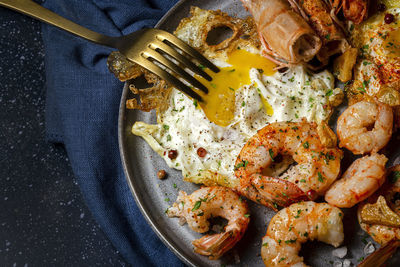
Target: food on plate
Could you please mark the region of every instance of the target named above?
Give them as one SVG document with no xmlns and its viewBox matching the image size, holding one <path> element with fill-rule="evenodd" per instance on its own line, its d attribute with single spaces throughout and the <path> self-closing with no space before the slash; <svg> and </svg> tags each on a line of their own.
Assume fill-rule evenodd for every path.
<svg viewBox="0 0 400 267">
<path fill-rule="evenodd" d="M 241 194 L 252 200 L 277 210 L 279 206 L 284 207 L 301 200 L 314 199 L 325 192 L 338 176 L 340 171 L 340 162 L 343 155 L 341 150 L 336 147 L 336 139 L 330 142 L 331 146 L 327 146 L 321 142 L 321 132 L 319 132 L 316 124 L 304 121 L 295 123 L 283 122 L 271 123 L 260 130 L 247 141 L 237 158 L 235 165 L 235 174 L 240 183 L 236 189 Z M 295 162 L 296 164 L 287 169 L 290 164 Z M 335 134 L 327 136 L 330 139 Z M 284 166 L 282 171 L 282 162 Z"/>
<path fill-rule="evenodd" d="M 273 217 L 269 223 L 266 235 L 262 239 L 261 255 L 265 265 L 269 267 L 276 266 L 306 266 L 303 262 L 303 257 L 298 255 L 301 248 L 301 244 L 309 240 L 316 240 L 324 242 L 333 246 L 338 247 L 343 241 L 344 237 L 342 220 L 343 216 L 341 210 L 326 203 L 316 203 L 311 201 L 292 204 L 292 205 L 281 210 Z"/>
<path fill-rule="evenodd" d="M 188 196 L 184 191 L 180 191 L 176 201 L 166 212 L 169 217 L 179 217 L 188 223 L 189 227 L 193 230 L 199 233 L 204 233 L 210 230 L 210 224 L 208 220 L 213 217 L 220 217 L 225 218 L 228 222 L 223 232 L 214 234 L 208 234 L 199 239 L 193 241 L 194 251 L 202 255 L 209 256 L 210 259 L 217 259 L 222 256 L 225 252 L 229 250 L 241 239 L 247 228 L 250 220 L 249 213 L 246 202 L 230 189 L 223 187 L 216 186 L 212 187 L 204 187 L 195 191 Z"/>
<path fill-rule="evenodd" d="M 330 204 L 338 207 L 349 208 L 364 200 L 375 192 L 384 183 L 386 178 L 385 173 L 385 165 L 388 160 L 385 155 L 375 153 L 368 156 L 365 156 L 354 161 L 339 180 L 334 183 L 325 194 L 325 200 Z"/>
<path fill-rule="evenodd" d="M 361 24 L 356 26 L 352 33 L 352 42 L 354 46 L 358 48 L 360 52 L 360 56 L 355 68 L 354 75 L 354 81 L 350 87 L 349 94 L 350 104 L 365 99 L 376 99 L 384 103 L 394 106 L 400 105 L 400 42 L 400 29 L 399 25 L 400 9 L 400 1 L 383 1 L 388 8 L 383 12 L 379 12 Z M 389 23 L 385 19 L 387 14 L 393 15 L 393 20 Z"/>
<path fill-rule="evenodd" d="M 396 251 L 396 250 L 400 245 L 400 241 L 396 240 L 392 240 L 387 243 L 371 254 L 366 258 L 359 264 L 358 263 L 357 267 L 367 267 L 382 266 L 386 266 L 385 263 Z"/>
<path fill-rule="evenodd" d="M 308 21 L 309 25 L 313 28 L 322 41 L 322 45 L 320 50 L 316 56 L 319 61 L 321 65 L 327 65 L 331 56 L 345 52 L 350 47 L 348 42 L 345 37 L 344 33 L 338 24 L 334 21 L 330 15 L 330 9 L 327 3 L 323 0 L 291 0 L 292 2 L 296 2 L 298 6 L 305 14 L 304 18 Z"/>
<path fill-rule="evenodd" d="M 362 223 L 371 224 L 378 224 L 393 227 L 400 227 L 400 216 L 395 213 L 388 205 L 385 198 L 381 194 L 375 203 L 372 204 L 370 203 L 365 204 L 360 211 L 360 218 Z"/>
<path fill-rule="evenodd" d="M 165 161 L 169 167 L 181 170 L 185 181 L 207 185 L 189 195 L 181 190 L 175 203 L 166 212 L 169 217 L 178 217 L 197 233 L 205 233 L 210 230 L 210 217 L 223 217 L 229 222 L 221 233 L 208 234 L 192 242 L 195 252 L 217 260 L 241 239 L 249 224 L 249 211 L 242 196 L 278 211 L 269 224 L 261 249 L 261 256 L 266 266 L 305 266 L 299 254 L 302 244 L 308 240 L 319 240 L 338 247 L 344 239 L 342 219 L 343 214 L 338 207 L 351 207 L 366 199 L 358 211 L 358 218 L 363 229 L 384 246 L 375 255 L 386 257 L 398 246 L 400 233 L 400 216 L 398 206 L 400 199 L 397 181 L 400 176 L 400 166 L 392 171 L 388 184 L 379 190 L 388 175 L 385 169 L 387 157 L 377 153 L 387 145 L 392 134 L 393 121 L 400 127 L 400 110 L 400 48 L 398 20 L 400 15 L 400 5 L 395 1 L 385 0 L 386 11 L 375 15 L 363 22 L 368 12 L 368 0 L 268 0 L 241 0 L 254 16 L 243 19 L 231 17 L 223 12 L 192 7 L 188 18 L 181 20 L 174 34 L 206 56 L 221 70 L 217 74 L 203 68 L 213 79 L 209 81 L 191 73 L 210 90 L 208 94 L 199 93 L 205 101 L 197 102 L 171 86 L 155 75 L 128 61 L 118 52 L 111 53 L 108 60 L 109 69 L 122 81 L 128 81 L 130 90 L 138 97 L 127 100 L 127 109 L 156 110 L 157 124 L 136 121 L 132 127 L 132 133 L 143 138 Z M 354 161 L 338 181 L 343 153 L 337 146 L 337 137 L 327 123 L 335 107 L 343 101 L 343 90 L 334 87 L 335 77 L 327 70 L 316 73 L 311 71 L 327 65 L 330 57 L 341 53 L 335 60 L 333 68 L 338 79 L 345 82 L 350 105 L 337 120 L 337 131 L 341 146 L 356 154 L 370 154 Z M 328 203 L 312 202 L 322 195 Z M 337 15 L 341 9 L 346 21 L 340 21 Z M 345 36 L 348 30 L 351 34 L 350 45 Z M 167 173 L 161 171 L 157 175 L 161 180 Z"/>
<path fill-rule="evenodd" d="M 368 233 L 374 240 L 382 245 L 387 243 L 392 240 L 400 240 L 400 225 L 399 221 L 400 213 L 400 165 L 397 165 L 387 170 L 387 180 L 380 190 L 374 194 L 358 207 L 358 219 L 362 229 Z M 365 217 L 366 211 L 364 210 L 370 208 L 369 212 L 370 214 L 377 209 L 371 210 L 371 204 L 373 204 L 383 206 L 385 203 L 387 207 L 379 209 L 378 211 L 385 214 L 385 216 L 375 216 L 374 222 L 369 222 Z M 384 199 L 384 203 L 383 203 L 382 196 Z M 396 217 L 393 213 L 394 213 L 398 216 Z M 380 204 L 378 201 L 380 198 Z M 388 213 L 388 208 L 390 209 Z"/>
<path fill-rule="evenodd" d="M 343 13 L 343 14 L 346 19 L 351 21 L 357 24 L 361 23 L 367 16 L 368 14 L 368 8 L 369 0 L 330 0 L 331 2 L 334 14 L 337 14 L 341 9 Z"/>
<path fill-rule="evenodd" d="M 334 66 L 333 64 L 334 72 L 334 73 L 340 81 L 345 82 L 347 82 L 351 80 L 353 73 L 353 68 L 356 62 L 357 57 L 358 53 L 358 49 L 354 48 L 349 48 L 341 55 L 334 60 Z"/>
<path fill-rule="evenodd" d="M 393 112 L 390 106 L 379 102 L 373 102 L 361 101 L 347 108 L 340 116 L 337 122 L 337 132 L 340 143 L 339 142 L 340 147 L 345 147 L 355 154 L 375 153 L 384 147 L 389 141 L 392 135 L 393 121 Z"/>
<path fill-rule="evenodd" d="M 246 141 L 268 123 L 279 121 L 288 121 L 299 122 L 304 117 L 309 121 L 322 122 L 328 119 L 335 105 L 343 96 L 341 89 L 335 88 L 333 75 L 326 70 L 316 74 L 308 72 L 303 66 L 293 67 L 282 73 L 271 69 L 267 59 L 261 56 L 260 45 L 254 25 L 249 19 L 244 20 L 230 17 L 219 11 L 209 11 L 194 7 L 191 11 L 191 17 L 183 19 L 176 32 L 177 36 L 198 49 L 220 67 L 222 75 L 226 75 L 226 83 L 239 80 L 234 87 L 223 87 L 222 83 L 215 84 L 216 88 L 210 87 L 210 93 L 214 100 L 204 105 L 192 100 L 176 89 L 172 89 L 169 98 L 165 101 L 166 109 L 157 113 L 157 125 L 137 121 L 132 128 L 133 133 L 144 138 L 147 142 L 166 162 L 172 168 L 181 170 L 185 181 L 208 185 L 219 185 L 235 188 L 239 185 L 239 179 L 235 177 L 234 172 L 236 158 Z M 206 42 L 208 32 L 216 26 L 231 26 L 238 34 L 222 47 L 217 49 Z M 256 67 L 259 61 L 267 62 L 262 69 L 252 68 L 253 61 Z M 169 151 L 176 151 L 176 157 L 169 157 Z M 221 111 L 222 107 L 230 112 Z M 198 150 L 205 151 L 199 155 Z"/>
<path fill-rule="evenodd" d="M 279 64 L 285 65 L 290 64 L 297 64 L 310 61 L 318 52 L 321 47 L 321 40 L 307 23 L 298 13 L 294 12 L 286 0 L 271 0 L 267 1 L 255 0 L 242 0 L 243 4 L 251 13 L 257 25 L 261 41 L 266 51 L 266 56 L 273 61 Z"/>
<path fill-rule="evenodd" d="M 110 71 L 121 81 L 125 81 L 143 78 L 144 88 L 138 87 L 131 83 L 129 87 L 133 94 L 137 95 L 139 99 L 139 103 L 136 98 L 129 99 L 125 102 L 128 109 L 137 109 L 148 112 L 154 109 L 161 111 L 166 107 L 166 100 L 168 98 L 172 88 L 161 78 L 136 64 L 130 61 L 123 55 L 120 52 L 114 51 L 109 56 L 107 60 L 107 64 Z"/>
<path fill-rule="evenodd" d="M 382 245 L 381 248 L 376 251 L 363 261 L 360 266 L 381 266 L 387 259 L 393 255 L 396 250 L 400 245 L 400 179 L 400 164 L 387 169 L 387 176 L 388 178 L 384 185 L 364 202 L 359 205 L 357 213 L 359 222 L 362 229 L 366 232 L 377 242 Z"/>
</svg>

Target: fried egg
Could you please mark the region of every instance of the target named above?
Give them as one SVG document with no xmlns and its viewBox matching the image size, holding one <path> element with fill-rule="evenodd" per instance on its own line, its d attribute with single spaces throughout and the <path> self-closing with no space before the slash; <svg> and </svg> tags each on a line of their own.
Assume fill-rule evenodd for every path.
<svg viewBox="0 0 400 267">
<path fill-rule="evenodd" d="M 221 24 L 215 16 L 223 16 L 226 25 L 235 28 L 240 24 L 239 33 L 246 34 L 250 32 L 257 34 L 255 29 L 249 29 L 250 22 L 230 17 L 219 11 L 208 11 L 193 7 L 191 17 L 183 21 L 174 34 L 194 47 L 203 47 L 202 52 L 222 70 L 216 74 L 209 73 L 213 78 L 211 82 L 201 81 L 209 88 L 210 94 L 203 95 L 205 102 L 200 104 L 174 88 L 168 99 L 168 108 L 157 115 L 157 124 L 148 124 L 144 122 L 136 122 L 132 128 L 133 134 L 143 137 L 150 146 L 165 160 L 169 167 L 181 170 L 185 181 L 210 185 L 217 184 L 234 188 L 238 182 L 234 175 L 234 164 L 237 156 L 247 140 L 268 123 L 279 121 L 300 121 L 303 117 L 310 121 L 320 122 L 328 119 L 332 111 L 331 103 L 343 93 L 340 89 L 334 89 L 334 77 L 330 72 L 324 71 L 317 74 L 310 73 L 302 66 L 293 67 L 282 73 L 275 70 L 275 64 L 263 57 L 259 45 L 251 38 L 241 38 L 240 34 L 231 40 L 231 44 L 224 44 L 225 48 L 217 49 L 199 41 L 203 27 L 210 28 L 205 22 L 216 21 Z"/>
<path fill-rule="evenodd" d="M 352 92 L 357 95 L 357 99 L 371 97 L 393 106 L 400 105 L 400 8 L 400 4 L 393 1 L 385 1 L 388 8 L 385 12 L 380 13 L 373 16 L 363 23 L 359 28 L 354 31 L 353 36 L 355 43 L 360 49 L 360 59 L 356 65 L 355 74 L 355 81 L 352 86 Z M 394 17 L 394 21 L 390 23 L 385 22 L 385 14 L 392 14 Z"/>
</svg>

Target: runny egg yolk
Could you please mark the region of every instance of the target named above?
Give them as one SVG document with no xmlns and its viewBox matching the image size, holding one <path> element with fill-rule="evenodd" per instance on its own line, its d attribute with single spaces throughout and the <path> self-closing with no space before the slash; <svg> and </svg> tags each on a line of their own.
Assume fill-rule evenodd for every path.
<svg viewBox="0 0 400 267">
<path fill-rule="evenodd" d="M 232 66 L 221 68 L 217 74 L 207 69 L 204 70 L 212 77 L 212 81 L 210 82 L 196 75 L 196 77 L 201 82 L 209 89 L 209 93 L 207 94 L 200 93 L 204 101 L 200 105 L 209 120 L 220 126 L 227 127 L 234 117 L 235 103 L 235 91 L 245 85 L 251 84 L 250 75 L 250 69 L 256 68 L 262 73 L 269 76 L 274 74 L 276 65 L 271 61 L 258 54 L 254 54 L 242 49 L 237 49 L 228 55 L 227 63 Z M 262 98 L 263 103 L 267 114 L 271 114 L 273 112 L 271 107 L 266 100 Z"/>
</svg>

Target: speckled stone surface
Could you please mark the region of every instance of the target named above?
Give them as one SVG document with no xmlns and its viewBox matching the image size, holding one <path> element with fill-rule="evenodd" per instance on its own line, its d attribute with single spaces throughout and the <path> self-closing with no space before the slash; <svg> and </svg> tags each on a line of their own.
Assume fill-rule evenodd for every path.
<svg viewBox="0 0 400 267">
<path fill-rule="evenodd" d="M 56 145 L 46 142 L 45 137 L 44 113 L 45 109 L 44 51 L 41 38 L 40 23 L 24 16 L 0 7 L 0 266 L 126 266 L 127 264 L 113 247 L 92 217 L 83 200 L 78 186 L 75 180 L 64 149 L 61 145 Z"/>
</svg>

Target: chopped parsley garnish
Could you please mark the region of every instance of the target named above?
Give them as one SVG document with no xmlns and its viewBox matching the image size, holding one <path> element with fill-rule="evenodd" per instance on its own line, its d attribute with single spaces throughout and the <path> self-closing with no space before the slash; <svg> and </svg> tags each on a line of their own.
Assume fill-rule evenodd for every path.
<svg viewBox="0 0 400 267">
<path fill-rule="evenodd" d="M 308 149 L 309 148 L 309 144 L 307 140 L 303 145 L 304 148 Z"/>
<path fill-rule="evenodd" d="M 272 161 L 273 163 L 274 161 L 274 153 L 272 149 L 269 149 L 269 154 Z"/>
<path fill-rule="evenodd" d="M 250 214 L 245 214 L 244 217 L 249 218 L 250 216 Z"/>
<path fill-rule="evenodd" d="M 248 161 L 246 160 L 244 161 L 243 161 L 237 164 L 234 168 L 234 170 L 236 170 L 242 167 L 246 168 L 247 164 L 248 166 Z"/>
<path fill-rule="evenodd" d="M 202 202 L 203 201 L 200 200 L 196 201 L 196 202 L 192 210 L 193 211 L 194 211 L 200 208 Z"/>
<path fill-rule="evenodd" d="M 169 130 L 169 126 L 164 124 L 163 127 L 164 130 Z"/>
<path fill-rule="evenodd" d="M 318 179 L 320 182 L 324 182 L 324 179 L 321 173 L 319 171 L 318 174 Z"/>
<path fill-rule="evenodd" d="M 196 108 L 197 108 L 198 104 L 197 100 L 194 100 L 193 103 Z"/>
<path fill-rule="evenodd" d="M 326 96 L 329 96 L 333 95 L 333 89 L 332 91 L 331 89 L 327 91 Z"/>
</svg>

